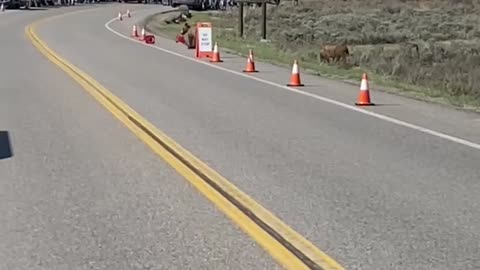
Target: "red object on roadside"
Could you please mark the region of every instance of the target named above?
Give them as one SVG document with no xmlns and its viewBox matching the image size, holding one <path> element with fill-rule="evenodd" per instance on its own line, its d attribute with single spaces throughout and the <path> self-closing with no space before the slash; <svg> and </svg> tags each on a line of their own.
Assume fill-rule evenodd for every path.
<svg viewBox="0 0 480 270">
<path fill-rule="evenodd" d="M 185 39 L 183 35 L 178 35 L 176 38 L 176 43 L 180 42 L 180 43 L 184 44 L 186 43 Z"/>
<path fill-rule="evenodd" d="M 154 44 L 155 42 L 155 37 L 152 35 L 146 35 L 144 39 L 147 44 Z"/>
</svg>

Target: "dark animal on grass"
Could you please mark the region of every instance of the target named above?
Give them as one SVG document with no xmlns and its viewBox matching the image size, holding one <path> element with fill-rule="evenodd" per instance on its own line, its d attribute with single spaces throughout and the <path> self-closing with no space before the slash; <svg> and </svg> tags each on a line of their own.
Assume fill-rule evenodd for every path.
<svg viewBox="0 0 480 270">
<path fill-rule="evenodd" d="M 165 23 L 167 24 L 176 23 L 174 24 L 179 24 L 183 22 L 186 22 L 188 19 L 187 15 L 183 13 L 182 13 L 178 15 L 174 15 L 169 18 L 164 20 Z"/>
<path fill-rule="evenodd" d="M 330 63 L 330 60 L 337 62 L 340 60 L 342 60 L 346 61 L 347 57 L 347 56 L 351 55 L 349 53 L 348 47 L 345 45 L 322 45 L 320 49 L 320 53 L 319 54 L 320 60 L 325 62 Z"/>
<path fill-rule="evenodd" d="M 196 45 L 196 32 L 194 26 L 193 28 L 187 23 L 185 23 L 181 30 L 180 35 L 186 35 L 186 39 L 185 39 L 187 47 L 190 49 L 195 49 Z"/>
<path fill-rule="evenodd" d="M 189 11 L 187 6 L 184 7 L 183 5 L 179 7 L 179 11 L 180 11 L 178 14 L 170 16 L 171 17 L 163 21 L 168 24 L 172 23 L 179 24 L 183 22 L 185 22 L 192 17 L 192 15 Z"/>
</svg>

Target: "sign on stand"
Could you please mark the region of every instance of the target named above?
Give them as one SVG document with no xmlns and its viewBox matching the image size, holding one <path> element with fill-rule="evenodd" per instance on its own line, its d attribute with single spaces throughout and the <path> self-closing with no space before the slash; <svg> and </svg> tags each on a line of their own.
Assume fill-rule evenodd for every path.
<svg viewBox="0 0 480 270">
<path fill-rule="evenodd" d="M 196 26 L 196 57 L 199 58 L 211 58 L 212 56 L 213 51 L 212 32 L 212 27 L 211 23 L 207 22 L 198 22 Z"/>
</svg>

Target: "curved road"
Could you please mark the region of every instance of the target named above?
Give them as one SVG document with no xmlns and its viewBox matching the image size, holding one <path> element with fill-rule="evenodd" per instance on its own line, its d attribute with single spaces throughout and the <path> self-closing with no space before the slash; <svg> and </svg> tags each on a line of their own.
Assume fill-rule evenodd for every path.
<svg viewBox="0 0 480 270">
<path fill-rule="evenodd" d="M 265 252 L 240 231 L 180 176 L 162 161 L 67 75 L 44 58 L 25 37 L 24 26 L 38 18 L 85 8 L 81 7 L 64 8 L 50 10 L 18 12 L 7 21 L 0 17 L 1 46 L 0 55 L 0 131 L 8 131 L 13 157 L 6 154 L 5 136 L 0 132 L 0 233 L 0 269 L 50 269 L 220 269 L 281 269 Z"/>
<path fill-rule="evenodd" d="M 139 9 L 132 18 L 105 24 L 125 7 L 115 4 L 51 19 L 39 25 L 38 34 L 53 50 L 93 77 L 150 121 L 287 223 L 347 269 L 480 269 L 480 149 L 480 116 L 377 92 L 372 93 L 375 102 L 386 105 L 365 109 L 437 132 L 437 136 L 358 112 L 314 97 L 320 96 L 350 104 L 355 100 L 358 87 L 304 75 L 302 79 L 310 96 L 286 91 L 264 80 L 284 85 L 290 71 L 258 62 L 259 74 L 252 75 L 263 80 L 254 80 L 194 62 L 163 50 L 154 49 L 121 37 L 113 32 L 129 36 L 133 22 L 165 8 L 130 4 L 131 10 Z M 12 137 L 13 156 L 0 160 L 0 269 L 249 269 L 276 269 L 280 266 L 221 214 L 68 77 L 39 54 L 23 35 L 23 27 L 37 18 L 86 7 L 72 7 L 58 10 L 17 13 L 6 24 L 2 20 L 14 13 L 0 17 L 1 42 L 11 51 L 1 51 L 1 77 L 0 124 Z M 157 46 L 187 57 L 193 54 L 174 42 L 157 37 Z M 244 59 L 222 53 L 224 68 L 241 71 L 246 63 Z M 470 146 L 442 138 L 442 133 L 469 141 Z"/>
</svg>

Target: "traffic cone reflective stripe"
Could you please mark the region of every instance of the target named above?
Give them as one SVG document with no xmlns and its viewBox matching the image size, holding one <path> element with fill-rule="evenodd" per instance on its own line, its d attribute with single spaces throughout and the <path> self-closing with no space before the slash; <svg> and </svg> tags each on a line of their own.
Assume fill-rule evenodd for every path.
<svg viewBox="0 0 480 270">
<path fill-rule="evenodd" d="M 249 57 L 252 63 L 255 63 L 254 58 L 253 50 L 250 49 L 249 52 Z"/>
<path fill-rule="evenodd" d="M 132 37 L 138 37 L 139 36 L 138 33 L 136 25 L 133 25 L 132 33 Z"/>
<path fill-rule="evenodd" d="M 301 83 L 300 75 L 299 71 L 298 64 L 297 60 L 294 60 L 290 81 L 290 83 L 286 85 L 289 86 L 303 86 L 305 85 Z"/>
<path fill-rule="evenodd" d="M 220 57 L 220 54 L 218 50 L 217 42 L 215 42 L 213 53 L 212 60 L 211 58 L 210 62 L 223 62 Z"/>
<path fill-rule="evenodd" d="M 355 104 L 358 106 L 370 106 L 375 105 L 375 104 L 371 102 L 370 98 L 369 91 L 368 77 L 366 73 L 363 73 L 360 87 L 360 91 L 359 93 L 357 102 Z"/>
<path fill-rule="evenodd" d="M 250 73 L 254 72 L 258 72 L 255 68 L 255 66 L 253 52 L 251 49 L 249 52 L 249 55 L 247 59 L 247 65 L 245 70 L 242 71 L 244 72 Z"/>
<path fill-rule="evenodd" d="M 141 32 L 140 40 L 144 40 L 145 38 L 145 29 L 143 26 Z"/>
</svg>

